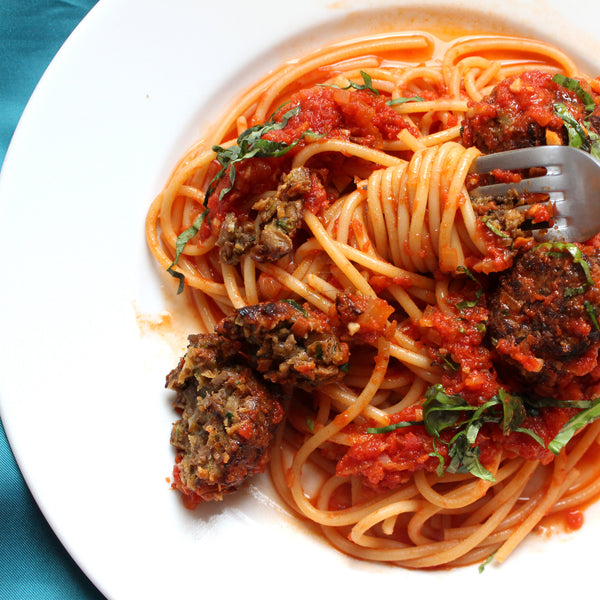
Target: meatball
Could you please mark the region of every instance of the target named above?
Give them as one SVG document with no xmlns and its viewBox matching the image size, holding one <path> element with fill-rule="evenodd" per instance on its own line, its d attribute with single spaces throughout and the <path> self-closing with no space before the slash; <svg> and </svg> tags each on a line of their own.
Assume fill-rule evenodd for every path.
<svg viewBox="0 0 600 600">
<path fill-rule="evenodd" d="M 280 184 L 274 194 L 264 196 L 255 202 L 251 209 L 257 213 L 254 221 L 248 216 L 237 216 L 233 213 L 227 213 L 220 231 L 217 244 L 220 248 L 220 261 L 226 264 L 237 264 L 243 255 L 248 253 L 256 262 L 274 262 L 291 252 L 293 248 L 293 237 L 301 225 L 304 200 L 304 196 L 311 190 L 311 179 L 309 170 L 303 167 L 299 167 L 284 175 Z"/>
<path fill-rule="evenodd" d="M 172 426 L 171 443 L 177 452 L 173 487 L 181 491 L 192 506 L 203 500 L 221 500 L 224 494 L 232 493 L 250 476 L 264 471 L 269 459 L 269 447 L 276 428 L 283 415 L 278 393 L 248 366 L 234 363 L 238 345 L 215 334 L 190 336 L 188 349 L 176 368 L 167 377 L 167 387 L 176 391 L 175 408 L 181 412 L 181 418 Z"/>
<path fill-rule="evenodd" d="M 600 291 L 597 284 L 600 279 L 600 256 L 597 250 L 574 244 L 557 244 L 538 245 L 516 259 L 513 267 L 500 276 L 497 287 L 488 297 L 490 314 L 487 332 L 495 351 L 497 369 L 509 380 L 513 380 L 520 391 L 542 398 L 551 397 L 568 400 L 578 399 L 582 392 L 578 383 L 596 367 L 600 336 L 596 311 L 600 304 Z"/>
<path fill-rule="evenodd" d="M 528 71 L 521 74 L 510 77 L 499 83 L 488 96 L 470 106 L 463 124 L 463 143 L 468 146 L 475 146 L 485 153 L 542 145 L 549 143 L 568 143 L 567 132 L 562 118 L 555 113 L 554 108 L 555 103 L 564 104 L 579 122 L 584 116 L 584 105 L 575 92 L 554 82 L 551 74 L 539 71 Z"/>
<path fill-rule="evenodd" d="M 326 316 L 307 306 L 302 307 L 294 302 L 278 301 L 248 306 L 237 310 L 234 314 L 224 319 L 217 327 L 216 331 L 228 339 L 241 342 L 243 350 L 252 366 L 268 380 L 285 386 L 295 386 L 308 390 L 339 380 L 344 376 L 349 358 L 348 345 L 340 340 L 327 321 Z"/>
</svg>

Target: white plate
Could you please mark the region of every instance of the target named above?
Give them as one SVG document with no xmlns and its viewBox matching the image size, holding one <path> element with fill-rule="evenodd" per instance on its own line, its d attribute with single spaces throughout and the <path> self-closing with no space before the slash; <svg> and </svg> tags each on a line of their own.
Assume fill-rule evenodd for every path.
<svg viewBox="0 0 600 600">
<path fill-rule="evenodd" d="M 321 583 L 346 598 L 363 598 L 374 593 L 407 593 L 426 590 L 431 597 L 462 598 L 470 586 L 485 585 L 487 598 L 504 597 L 507 589 L 559 597 L 595 578 L 595 541 L 600 533 L 599 508 L 588 509 L 585 527 L 575 535 L 528 541 L 504 566 L 479 575 L 475 567 L 447 572 L 420 573 L 358 562 L 341 555 L 286 514 L 273 499 L 268 477 L 260 477 L 242 493 L 192 513 L 185 510 L 167 482 L 174 456 L 168 442 L 173 414 L 163 387 L 165 375 L 185 346 L 186 322 L 157 325 L 162 309 L 170 303 L 165 281 L 146 251 L 143 233 L 144 213 L 180 155 L 229 98 L 283 60 L 305 52 L 330 40 L 392 28 L 432 28 L 445 23 L 437 3 L 352 0 L 333 2 L 306 0 L 296 4 L 266 0 L 211 2 L 197 0 L 102 0 L 72 35 L 46 73 L 26 109 L 6 157 L 0 181 L 0 252 L 3 262 L 0 302 L 0 387 L 2 419 L 21 470 L 42 511 L 72 556 L 105 595 L 114 599 L 204 596 L 226 590 L 241 595 L 262 589 L 264 597 L 300 597 L 317 590 Z M 585 56 L 600 57 L 600 47 L 592 35 L 600 16 L 600 5 L 558 1 L 484 3 L 476 12 L 471 2 L 453 2 L 449 26 L 520 32 L 559 42 L 591 72 L 600 73 L 600 63 L 585 60 Z"/>
</svg>

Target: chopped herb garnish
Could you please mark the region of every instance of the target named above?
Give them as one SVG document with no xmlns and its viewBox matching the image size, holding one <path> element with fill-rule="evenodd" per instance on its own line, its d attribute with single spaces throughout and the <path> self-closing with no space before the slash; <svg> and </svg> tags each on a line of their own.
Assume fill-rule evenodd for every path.
<svg viewBox="0 0 600 600">
<path fill-rule="evenodd" d="M 501 390 L 481 406 L 471 406 L 461 396 L 447 393 L 440 383 L 427 388 L 423 405 L 423 420 L 402 422 L 383 427 L 366 429 L 368 433 L 388 433 L 400 428 L 418 425 L 424 426 L 433 439 L 434 451 L 429 455 L 439 458 L 438 475 L 442 475 L 444 471 L 452 473 L 457 472 L 463 473 L 468 472 L 479 478 L 490 481 L 494 480 L 493 475 L 480 463 L 480 451 L 476 444 L 477 437 L 482 426 L 489 423 L 498 425 L 505 436 L 515 432 L 527 434 L 544 448 L 544 442 L 537 434 L 521 425 L 526 416 L 524 401 L 521 397 Z M 447 445 L 450 461 L 447 467 L 444 466 L 444 458 L 437 448 L 438 443 Z M 444 431 L 456 431 L 448 442 L 441 439 Z"/>
<path fill-rule="evenodd" d="M 342 88 L 342 87 L 336 85 L 316 84 L 322 87 L 334 87 L 334 88 L 347 90 L 348 89 L 367 90 L 373 93 L 378 96 L 380 95 L 379 91 L 373 87 L 372 83 L 372 79 L 370 75 L 366 72 L 361 70 L 360 74 L 363 80 L 363 84 L 356 83 L 350 80 L 348 85 Z"/>
<path fill-rule="evenodd" d="M 554 104 L 554 111 L 563 121 L 567 130 L 569 145 L 583 150 L 589 153 L 596 158 L 600 160 L 600 136 L 590 129 L 590 123 L 588 118 L 595 109 L 596 106 L 593 98 L 588 92 L 584 90 L 579 81 L 565 76 L 561 74 L 557 74 L 553 76 L 553 81 L 565 88 L 575 92 L 579 99 L 583 102 L 586 115 L 581 122 L 577 121 L 569 109 L 563 103 L 558 103 Z"/>
<path fill-rule="evenodd" d="M 482 221 L 486 227 L 496 235 L 500 237 L 506 238 L 510 238 L 509 234 L 501 230 L 493 221 L 486 217 L 482 217 Z"/>
<path fill-rule="evenodd" d="M 254 126 L 241 133 L 237 140 L 237 144 L 227 148 L 216 145 L 212 148 L 216 153 L 216 159 L 221 166 L 221 168 L 209 183 L 204 200 L 205 207 L 211 194 L 215 191 L 217 183 L 224 177 L 229 168 L 229 174 L 230 184 L 221 190 L 219 196 L 219 201 L 231 190 L 235 182 L 236 176 L 235 164 L 243 160 L 254 157 L 278 157 L 284 155 L 299 142 L 301 137 L 290 144 L 263 139 L 263 135 L 273 130 L 285 128 L 290 118 L 297 115 L 301 107 L 294 107 L 284 114 L 281 122 L 273 122 L 273 116 L 264 124 Z M 172 263 L 167 270 L 171 275 L 179 280 L 178 294 L 183 291 L 185 280 L 184 275 L 174 270 L 186 244 L 194 237 L 208 213 L 208 208 L 196 220 L 193 225 L 178 236 L 176 243 L 176 255 Z"/>
<path fill-rule="evenodd" d="M 579 246 L 573 243 L 555 242 L 545 242 L 535 247 L 544 248 L 570 254 L 573 259 L 573 262 L 580 265 L 586 278 L 586 285 L 592 286 L 594 285 L 594 281 L 591 275 L 591 266 L 585 258 Z M 571 295 L 576 295 L 575 293 L 571 292 Z"/>
<path fill-rule="evenodd" d="M 471 308 L 477 305 L 483 293 L 483 289 L 480 283 L 474 276 L 469 269 L 463 266 L 459 266 L 456 270 L 463 272 L 474 282 L 479 286 L 476 292 L 476 296 L 475 300 L 471 301 L 465 300 L 457 303 L 456 306 L 457 309 L 461 310 L 465 308 Z"/>
<path fill-rule="evenodd" d="M 582 124 L 578 121 L 575 118 L 566 106 L 561 103 L 554 103 L 554 111 L 563 121 L 567 130 L 569 145 L 570 146 L 589 152 L 591 151 L 591 142 L 588 133 Z"/>
<path fill-rule="evenodd" d="M 392 106 L 409 102 L 422 102 L 426 100 L 422 97 L 416 96 L 410 97 L 400 97 L 388 100 L 386 103 L 390 106 Z"/>
<path fill-rule="evenodd" d="M 208 209 L 205 209 L 194 221 L 192 225 L 178 236 L 176 242 L 176 254 L 174 259 L 170 266 L 166 269 L 168 273 L 179 280 L 179 284 L 177 294 L 182 293 L 185 283 L 185 276 L 181 273 L 173 269 L 177 264 L 186 244 L 197 234 L 202 224 L 208 213 Z"/>
<path fill-rule="evenodd" d="M 306 419 L 306 424 L 309 430 L 309 431 L 314 432 L 315 422 L 314 420 L 308 417 Z"/>
<path fill-rule="evenodd" d="M 302 313 L 303 316 L 306 317 L 307 313 L 305 309 L 295 300 L 291 299 L 284 299 L 280 301 L 287 303 L 292 306 L 297 310 Z"/>
<path fill-rule="evenodd" d="M 413 426 L 419 425 L 423 425 L 423 421 L 402 421 L 402 422 L 374 428 L 367 428 L 366 432 L 371 434 L 375 434 L 388 433 L 398 429 Z"/>
<path fill-rule="evenodd" d="M 443 364 L 442 366 L 446 369 L 450 371 L 454 371 L 455 372 L 460 370 L 460 364 L 455 361 L 449 354 L 441 355 L 441 357 Z"/>
<path fill-rule="evenodd" d="M 593 98 L 588 92 L 584 90 L 580 82 L 575 79 L 566 76 L 562 74 L 555 74 L 552 79 L 556 83 L 576 93 L 580 100 L 584 103 L 585 107 L 584 108 L 586 112 L 593 112 L 595 105 Z"/>
<path fill-rule="evenodd" d="M 584 301 L 584 306 L 589 317 L 593 324 L 596 329 L 600 331 L 600 325 L 598 321 L 597 309 L 589 300 Z"/>
<path fill-rule="evenodd" d="M 364 71 L 361 70 L 360 73 L 364 83 L 363 84 L 359 84 L 351 81 L 348 86 L 342 89 L 347 89 L 352 88 L 360 90 L 360 89 L 364 90 L 368 90 L 375 94 L 375 95 L 379 96 L 379 91 L 373 87 L 372 83 L 372 79 L 370 75 Z"/>
<path fill-rule="evenodd" d="M 216 159 L 222 167 L 210 182 L 205 197 L 205 204 L 215 189 L 217 184 L 224 176 L 229 168 L 230 185 L 223 188 L 219 195 L 219 201 L 231 190 L 235 182 L 236 174 L 235 165 L 243 160 L 254 157 L 266 158 L 283 156 L 299 142 L 301 137 L 290 144 L 283 142 L 277 142 L 263 138 L 264 135 L 271 131 L 285 128 L 290 118 L 297 115 L 300 111 L 300 107 L 298 106 L 287 111 L 283 116 L 281 122 L 275 122 L 272 115 L 266 123 L 253 126 L 241 133 L 237 139 L 237 144 L 227 148 L 216 145 L 212 147 L 216 154 Z"/>
<path fill-rule="evenodd" d="M 485 568 L 492 562 L 496 553 L 496 552 L 491 553 L 484 562 L 479 565 L 478 570 L 480 574 L 484 572 Z"/>
<path fill-rule="evenodd" d="M 559 432 L 549 444 L 548 448 L 556 455 L 566 446 L 576 432 L 586 425 L 594 421 L 600 417 L 600 397 L 592 402 L 590 407 L 583 410 L 573 417 L 563 426 Z"/>
<path fill-rule="evenodd" d="M 288 218 L 284 218 L 282 219 L 277 219 L 276 218 L 275 223 L 278 227 L 286 232 L 289 232 L 292 228 L 292 226 L 289 219 Z"/>
</svg>

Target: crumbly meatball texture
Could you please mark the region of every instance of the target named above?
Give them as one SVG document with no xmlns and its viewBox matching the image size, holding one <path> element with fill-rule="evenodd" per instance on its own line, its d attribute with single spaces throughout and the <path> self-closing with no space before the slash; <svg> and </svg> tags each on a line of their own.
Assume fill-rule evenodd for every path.
<svg viewBox="0 0 600 600">
<path fill-rule="evenodd" d="M 488 327 L 488 337 L 495 350 L 497 368 L 503 376 L 515 382 L 522 392 L 536 397 L 578 400 L 583 392 L 580 383 L 596 368 L 600 338 L 596 313 L 600 314 L 600 291 L 596 282 L 600 281 L 600 257 L 598 251 L 572 244 L 542 244 L 525 253 L 516 260 L 513 268 L 503 273 L 495 290 L 489 297 L 490 317 Z"/>
<path fill-rule="evenodd" d="M 219 258 L 225 264 L 238 264 L 243 256 L 247 254 L 258 263 L 274 262 L 293 251 L 293 238 L 301 226 L 304 202 L 304 196 L 311 190 L 310 170 L 299 166 L 283 176 L 280 184 L 274 194 L 265 196 L 257 200 L 252 207 L 252 216 L 242 217 L 228 212 L 221 227 L 217 243 L 220 249 Z"/>
<path fill-rule="evenodd" d="M 188 349 L 176 368 L 167 377 L 167 387 L 178 392 L 173 405 L 181 414 L 181 418 L 172 426 L 171 443 L 177 452 L 173 486 L 184 494 L 189 504 L 194 505 L 203 500 L 221 500 L 223 496 L 236 490 L 250 476 L 264 471 L 269 459 L 269 448 L 276 428 L 283 416 L 279 394 L 248 367 L 230 362 L 237 356 L 238 345 L 215 334 L 190 336 Z"/>
<path fill-rule="evenodd" d="M 221 322 L 215 330 L 220 334 L 233 342 L 240 342 L 249 362 L 265 379 L 283 386 L 299 387 L 308 391 L 342 379 L 349 361 L 349 346 L 334 333 L 325 316 L 307 306 L 302 307 L 294 302 L 279 301 L 262 303 L 241 308 Z"/>
</svg>

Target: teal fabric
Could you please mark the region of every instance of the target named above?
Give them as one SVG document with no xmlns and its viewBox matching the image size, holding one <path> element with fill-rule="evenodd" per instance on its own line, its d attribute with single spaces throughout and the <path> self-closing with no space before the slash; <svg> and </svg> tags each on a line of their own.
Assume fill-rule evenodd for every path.
<svg viewBox="0 0 600 600">
<path fill-rule="evenodd" d="M 15 461 L 0 422 L 0 600 L 100 600 L 104 598 L 81 571 L 62 546 L 42 515 L 26 486 Z M 21 114 L 40 77 L 64 41 L 97 0 L 0 0 L 0 165 L 4 159 L 9 143 Z"/>
</svg>

